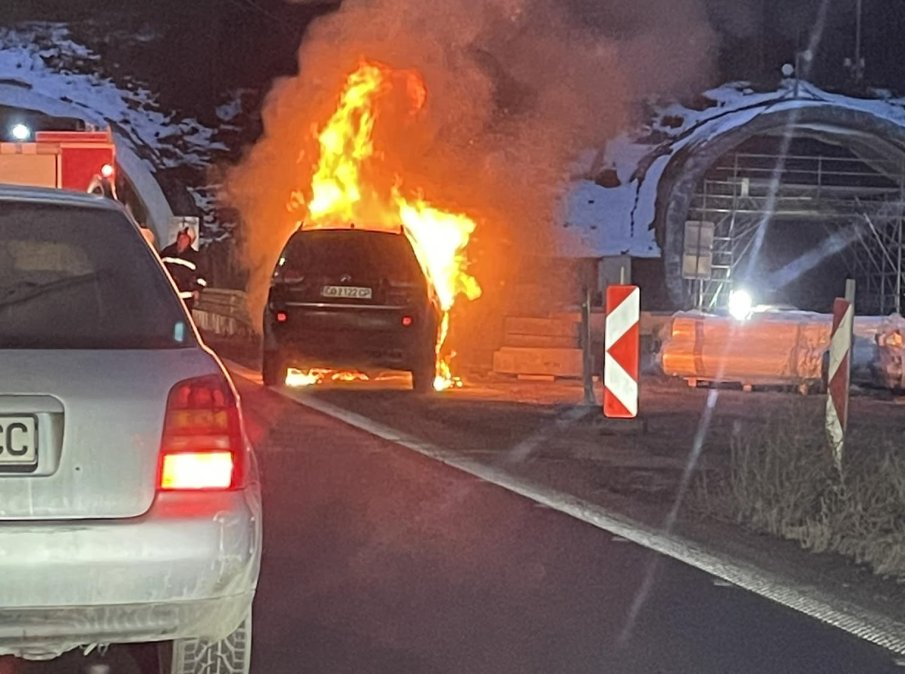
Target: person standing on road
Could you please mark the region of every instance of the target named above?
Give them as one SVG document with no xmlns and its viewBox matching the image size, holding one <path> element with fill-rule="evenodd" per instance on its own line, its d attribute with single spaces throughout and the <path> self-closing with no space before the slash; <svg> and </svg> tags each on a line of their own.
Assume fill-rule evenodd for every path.
<svg viewBox="0 0 905 674">
<path fill-rule="evenodd" d="M 164 248 L 159 255 L 176 283 L 180 295 L 187 307 L 191 311 L 201 292 L 208 284 L 202 275 L 199 266 L 199 253 L 192 247 L 195 237 L 195 232 L 190 228 L 184 228 L 179 231 L 174 243 Z"/>
</svg>

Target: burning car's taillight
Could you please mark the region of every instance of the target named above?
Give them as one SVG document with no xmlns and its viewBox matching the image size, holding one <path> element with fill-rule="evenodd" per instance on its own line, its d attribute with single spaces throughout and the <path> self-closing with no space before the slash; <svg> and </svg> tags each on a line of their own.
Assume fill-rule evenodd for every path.
<svg viewBox="0 0 905 674">
<path fill-rule="evenodd" d="M 244 445 L 238 401 L 231 387 L 223 376 L 214 375 L 190 379 L 180 382 L 171 389 L 168 397 L 161 450 L 158 489 L 163 491 L 188 490 L 228 490 L 242 487 L 244 480 Z"/>
</svg>

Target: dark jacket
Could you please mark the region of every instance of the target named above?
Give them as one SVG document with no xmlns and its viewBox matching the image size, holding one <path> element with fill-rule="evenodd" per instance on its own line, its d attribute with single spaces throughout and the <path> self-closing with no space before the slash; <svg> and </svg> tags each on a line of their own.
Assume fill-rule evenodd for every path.
<svg viewBox="0 0 905 674">
<path fill-rule="evenodd" d="M 190 247 L 179 253 L 175 243 L 161 250 L 160 256 L 174 280 L 182 298 L 189 301 L 195 292 L 199 292 L 207 286 L 200 267 L 199 253 Z"/>
</svg>

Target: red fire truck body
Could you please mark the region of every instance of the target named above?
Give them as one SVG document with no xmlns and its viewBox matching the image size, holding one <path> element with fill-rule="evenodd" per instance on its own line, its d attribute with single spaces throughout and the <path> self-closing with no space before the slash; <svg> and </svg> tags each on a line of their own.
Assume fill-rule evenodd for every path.
<svg viewBox="0 0 905 674">
<path fill-rule="evenodd" d="M 112 180 L 115 168 L 115 148 L 111 131 L 38 131 L 33 142 L 0 142 L 0 183 L 28 186 L 35 186 L 64 189 L 86 192 L 102 178 Z"/>
</svg>

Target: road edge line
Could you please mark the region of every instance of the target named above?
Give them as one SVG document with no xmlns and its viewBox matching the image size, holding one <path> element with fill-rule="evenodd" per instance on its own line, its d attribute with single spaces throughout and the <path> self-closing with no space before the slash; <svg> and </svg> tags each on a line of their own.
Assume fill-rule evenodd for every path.
<svg viewBox="0 0 905 674">
<path fill-rule="evenodd" d="M 832 595 L 818 587 L 797 584 L 777 574 L 765 571 L 751 564 L 709 551 L 697 543 L 611 512 L 599 505 L 530 480 L 513 475 L 497 467 L 481 463 L 393 429 L 362 415 L 347 410 L 299 391 L 285 388 L 270 388 L 274 393 L 355 428 L 448 465 L 472 476 L 625 539 L 640 546 L 684 563 L 739 587 L 900 655 L 905 655 L 905 624 Z M 247 379 L 258 381 L 258 373 L 235 362 L 223 359 L 229 370 Z"/>
</svg>

